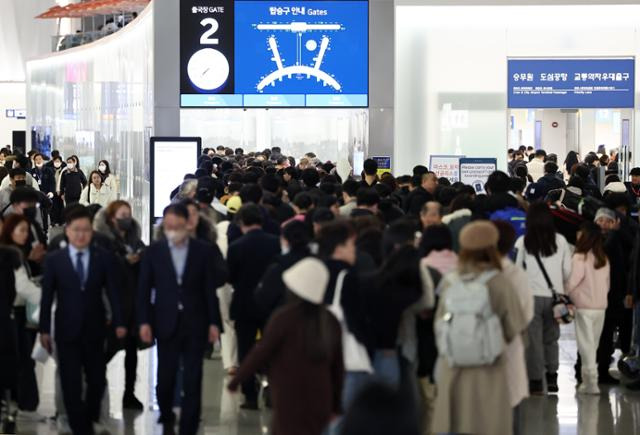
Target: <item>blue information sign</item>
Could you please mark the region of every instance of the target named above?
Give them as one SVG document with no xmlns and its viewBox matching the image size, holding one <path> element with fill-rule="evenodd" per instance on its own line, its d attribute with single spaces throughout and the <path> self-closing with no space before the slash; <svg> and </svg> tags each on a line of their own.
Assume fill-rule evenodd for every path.
<svg viewBox="0 0 640 435">
<path fill-rule="evenodd" d="M 508 59 L 508 108 L 634 108 L 634 82 L 635 60 L 631 58 L 619 59 Z"/>
<path fill-rule="evenodd" d="M 366 0 L 181 0 L 180 44 L 181 48 L 181 107 L 368 107 L 369 35 L 369 4 Z"/>
<path fill-rule="evenodd" d="M 370 158 L 377 162 L 378 165 L 378 169 L 377 174 L 380 176 L 386 172 L 391 172 L 391 157 L 389 156 L 374 156 Z"/>
</svg>

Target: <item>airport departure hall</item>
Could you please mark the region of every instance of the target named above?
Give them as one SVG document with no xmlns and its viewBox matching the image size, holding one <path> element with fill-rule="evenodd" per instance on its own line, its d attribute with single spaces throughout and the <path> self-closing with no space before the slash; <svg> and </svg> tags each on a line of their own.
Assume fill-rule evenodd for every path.
<svg viewBox="0 0 640 435">
<path fill-rule="evenodd" d="M 0 434 L 55 435 L 640 435 L 640 105 L 635 85 L 640 54 L 640 0 L 2 0 L 0 14 Z"/>
</svg>

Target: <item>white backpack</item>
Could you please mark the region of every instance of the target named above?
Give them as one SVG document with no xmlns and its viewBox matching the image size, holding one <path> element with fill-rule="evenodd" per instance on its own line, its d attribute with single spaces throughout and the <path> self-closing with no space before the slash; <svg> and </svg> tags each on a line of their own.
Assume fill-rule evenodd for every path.
<svg viewBox="0 0 640 435">
<path fill-rule="evenodd" d="M 457 273 L 450 274 L 446 279 L 450 284 L 445 297 L 442 301 L 446 310 L 444 317 L 434 323 L 438 349 L 440 354 L 446 357 L 451 367 L 468 367 L 490 365 L 503 353 L 504 343 L 502 326 L 499 317 L 492 311 L 487 284 L 498 272 L 489 270 L 476 277 L 462 276 Z"/>
<path fill-rule="evenodd" d="M 343 354 L 345 371 L 373 373 L 373 370 L 369 356 L 366 349 L 355 337 L 348 329 L 341 302 L 341 297 L 344 281 L 348 271 L 343 269 L 338 275 L 332 303 L 328 306 L 328 310 L 333 314 L 341 325 L 342 332 Z"/>
</svg>

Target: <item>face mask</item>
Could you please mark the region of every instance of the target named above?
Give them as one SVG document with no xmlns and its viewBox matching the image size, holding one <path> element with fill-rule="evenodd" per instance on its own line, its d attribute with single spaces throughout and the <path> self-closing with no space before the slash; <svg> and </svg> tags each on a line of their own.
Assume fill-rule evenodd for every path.
<svg viewBox="0 0 640 435">
<path fill-rule="evenodd" d="M 23 212 L 25 217 L 31 221 L 35 220 L 37 211 L 37 208 L 35 206 L 31 207 L 25 208 Z"/>
<path fill-rule="evenodd" d="M 123 231 L 127 231 L 131 229 L 133 226 L 133 219 L 131 218 L 121 218 L 116 220 L 117 225 L 119 229 Z"/>
<path fill-rule="evenodd" d="M 176 244 L 180 243 L 186 239 L 187 235 L 186 231 L 167 230 L 166 232 L 165 230 L 165 235 L 169 241 L 175 244 Z"/>
<path fill-rule="evenodd" d="M 36 164 L 35 166 L 40 169 L 45 165 L 42 163 L 38 163 L 40 164 Z"/>
<path fill-rule="evenodd" d="M 106 171 L 106 166 L 104 165 L 99 165 L 98 169 L 101 173 L 105 173 Z"/>
<path fill-rule="evenodd" d="M 290 251 L 290 250 L 289 246 L 282 243 L 281 244 L 281 253 L 284 255 L 288 254 Z"/>
<path fill-rule="evenodd" d="M 26 180 L 16 180 L 15 182 L 15 186 L 18 187 L 22 187 L 26 186 Z"/>
<path fill-rule="evenodd" d="M 75 164 L 73 163 L 68 163 L 67 166 L 68 169 L 73 170 L 75 168 Z"/>
<path fill-rule="evenodd" d="M 59 162 L 55 162 L 54 165 L 55 168 L 58 169 L 61 167 L 61 163 Z"/>
</svg>

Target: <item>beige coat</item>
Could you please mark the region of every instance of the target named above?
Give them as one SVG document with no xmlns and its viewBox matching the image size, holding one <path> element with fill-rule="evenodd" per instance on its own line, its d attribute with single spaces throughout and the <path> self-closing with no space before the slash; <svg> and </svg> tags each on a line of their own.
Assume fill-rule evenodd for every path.
<svg viewBox="0 0 640 435">
<path fill-rule="evenodd" d="M 514 338 L 507 346 L 505 353 L 507 364 L 507 374 L 510 397 L 510 405 L 513 407 L 517 406 L 520 402 L 529 396 L 529 384 L 525 356 L 525 348 L 523 338 L 523 334 L 518 334 Z M 506 258 L 502 261 L 503 274 L 516 291 L 523 309 L 523 312 L 527 325 L 531 322 L 534 312 L 534 299 L 533 294 L 528 286 L 527 275 L 525 271 L 510 260 Z"/>
<path fill-rule="evenodd" d="M 436 401 L 433 431 L 437 433 L 447 432 L 481 435 L 508 435 L 512 433 L 512 411 L 509 392 L 506 357 L 502 354 L 493 365 L 468 368 L 451 368 L 444 357 L 439 357 L 436 367 L 436 379 L 438 394 Z M 493 310 L 501 318 L 505 342 L 510 342 L 526 328 L 527 324 L 519 298 L 516 292 L 502 274 L 498 274 L 488 282 L 489 293 Z M 434 319 L 439 320 L 446 314 L 445 303 L 440 303 Z M 443 281 L 441 301 L 446 299 L 448 283 Z"/>
</svg>

